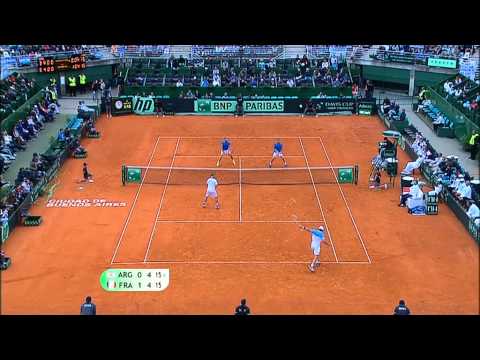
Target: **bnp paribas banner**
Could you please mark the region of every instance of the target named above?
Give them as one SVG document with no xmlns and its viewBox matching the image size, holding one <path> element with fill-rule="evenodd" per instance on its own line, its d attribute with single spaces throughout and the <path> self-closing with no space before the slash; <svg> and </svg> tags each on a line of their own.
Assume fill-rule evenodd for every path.
<svg viewBox="0 0 480 360">
<path fill-rule="evenodd" d="M 152 114 L 156 111 L 155 110 L 154 98 L 150 97 L 144 97 L 137 96 L 133 97 L 133 112 L 140 115 L 147 115 Z"/>
<path fill-rule="evenodd" d="M 236 100 L 219 100 L 201 99 L 195 101 L 194 108 L 195 112 L 211 113 L 222 112 L 234 112 L 236 108 L 237 102 Z M 244 108 L 244 112 L 257 112 L 261 113 L 268 112 L 284 112 L 284 100 L 245 100 L 243 103 Z"/>
</svg>

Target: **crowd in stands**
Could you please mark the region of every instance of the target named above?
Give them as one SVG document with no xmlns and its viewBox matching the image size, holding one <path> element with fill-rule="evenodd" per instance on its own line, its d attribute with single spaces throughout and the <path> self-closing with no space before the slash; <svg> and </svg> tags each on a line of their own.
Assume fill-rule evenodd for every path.
<svg viewBox="0 0 480 360">
<path fill-rule="evenodd" d="M 388 51 L 404 53 L 419 54 L 442 56 L 457 57 L 470 56 L 474 54 L 479 49 L 472 45 L 382 45 L 379 49 L 384 51 Z"/>
<path fill-rule="evenodd" d="M 414 140 L 411 146 L 413 150 L 418 157 L 414 162 L 408 162 L 401 174 L 411 175 L 417 169 L 423 166 L 423 169 L 430 173 L 436 194 L 441 198 L 445 199 L 446 194 L 448 191 L 464 210 L 476 226 L 480 227 L 480 215 L 478 208 L 480 201 L 480 195 L 479 191 L 475 189 L 471 182 L 475 180 L 468 172 L 466 172 L 460 164 L 458 156 L 451 155 L 447 156 L 437 152 L 423 135 L 414 128 L 415 131 Z"/>
<path fill-rule="evenodd" d="M 480 125 L 480 79 L 475 82 L 461 75 L 457 75 L 454 79 L 448 79 L 439 86 L 437 87 L 437 91 L 449 102 L 454 105 L 457 109 L 461 111 L 471 120 L 479 125 Z"/>
<path fill-rule="evenodd" d="M 272 57 L 278 54 L 278 53 L 282 46 L 270 45 L 263 45 L 258 46 L 252 45 L 219 45 L 215 46 L 207 45 L 192 45 L 192 54 L 195 58 L 195 56 L 206 57 L 218 56 L 227 57 Z"/>
<path fill-rule="evenodd" d="M 30 80 L 18 73 L 13 73 L 5 79 L 0 81 L 0 122 L 19 107 L 30 97 L 36 92 L 36 85 L 34 80 Z"/>
<path fill-rule="evenodd" d="M 142 60 L 133 63 L 129 70 L 127 85 L 159 85 L 177 87 L 249 87 L 253 88 L 260 87 L 319 87 L 323 86 L 340 87 L 351 85 L 350 77 L 345 63 L 335 57 L 319 59 L 309 59 L 306 55 L 300 58 L 284 60 L 268 59 L 252 59 L 204 58 L 206 59 L 189 60 L 182 57 L 176 58 L 172 56 L 167 60 L 157 59 L 150 62 Z"/>
<path fill-rule="evenodd" d="M 7 56 L 22 56 L 39 57 L 43 55 L 48 54 L 59 52 L 81 52 L 93 46 L 91 45 L 0 45 L 0 55 Z"/>
<path fill-rule="evenodd" d="M 59 106 L 57 100 L 57 94 L 55 86 L 50 86 L 43 90 L 43 97 L 36 103 L 31 108 L 27 116 L 19 120 L 14 126 L 10 133 L 4 130 L 0 139 L 0 174 L 7 170 L 10 163 L 15 160 L 17 151 L 24 151 L 29 141 L 37 137 L 39 132 L 44 128 L 46 122 L 50 122 L 54 121 L 55 115 L 59 113 Z M 2 216 L 2 221 L 8 221 L 9 216 L 22 202 L 36 184 L 45 176 L 45 172 L 51 164 L 52 159 L 34 153 L 29 168 L 21 168 L 18 173 L 15 183 L 8 194 L 1 200 L 0 209 Z M 0 178 L 0 185 L 2 189 L 12 187 L 9 183 Z"/>
</svg>

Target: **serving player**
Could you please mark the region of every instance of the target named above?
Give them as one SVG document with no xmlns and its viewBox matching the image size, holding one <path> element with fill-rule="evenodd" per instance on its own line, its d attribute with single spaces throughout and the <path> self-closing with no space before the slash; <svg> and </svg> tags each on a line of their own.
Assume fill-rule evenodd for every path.
<svg viewBox="0 0 480 360">
<path fill-rule="evenodd" d="M 235 161 L 232 155 L 231 148 L 231 144 L 227 138 L 224 138 L 221 144 L 221 152 L 220 157 L 217 162 L 216 165 L 218 168 L 220 165 L 220 163 L 224 155 L 228 155 L 231 159 L 233 163 L 234 167 L 235 165 Z"/>
<path fill-rule="evenodd" d="M 272 167 L 272 163 L 276 158 L 280 158 L 283 160 L 284 166 L 285 167 L 287 167 L 287 163 L 285 158 L 282 152 L 283 146 L 283 145 L 278 139 L 277 141 L 274 145 L 273 154 L 268 166 L 270 168 Z"/>
<path fill-rule="evenodd" d="M 220 204 L 219 204 L 217 191 L 216 189 L 218 185 L 218 183 L 216 179 L 214 174 L 211 174 L 210 178 L 207 181 L 207 190 L 205 196 L 205 198 L 201 205 L 204 209 L 206 207 L 208 198 L 210 197 L 216 200 L 216 204 L 215 206 L 217 210 L 218 209 L 220 208 Z"/>
<path fill-rule="evenodd" d="M 320 266 L 320 256 L 321 244 L 324 243 L 330 247 L 330 243 L 325 240 L 324 231 L 324 227 L 320 226 L 317 228 L 309 228 L 303 225 L 299 225 L 300 228 L 311 233 L 311 248 L 313 252 L 314 256 L 312 263 L 308 265 L 308 268 L 311 272 L 315 272 L 316 267 Z"/>
</svg>

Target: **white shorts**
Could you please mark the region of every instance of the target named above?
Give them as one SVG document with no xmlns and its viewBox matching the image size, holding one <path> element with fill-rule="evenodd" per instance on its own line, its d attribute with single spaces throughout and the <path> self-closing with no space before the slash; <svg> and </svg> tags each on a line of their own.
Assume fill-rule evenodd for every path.
<svg viewBox="0 0 480 360">
<path fill-rule="evenodd" d="M 216 199 L 218 197 L 217 192 L 213 191 L 214 192 L 210 191 L 207 191 L 205 196 L 208 197 L 214 198 Z"/>
<path fill-rule="evenodd" d="M 319 256 L 320 255 L 320 251 L 321 247 L 319 246 L 311 246 L 311 248 L 313 252 L 313 253 L 315 256 Z"/>
<path fill-rule="evenodd" d="M 274 151 L 273 154 L 273 158 L 277 158 L 278 157 L 283 158 L 283 153 L 278 151 Z"/>
<path fill-rule="evenodd" d="M 222 150 L 221 153 L 223 155 L 230 155 L 231 153 L 231 149 L 226 149 L 228 150 Z"/>
</svg>

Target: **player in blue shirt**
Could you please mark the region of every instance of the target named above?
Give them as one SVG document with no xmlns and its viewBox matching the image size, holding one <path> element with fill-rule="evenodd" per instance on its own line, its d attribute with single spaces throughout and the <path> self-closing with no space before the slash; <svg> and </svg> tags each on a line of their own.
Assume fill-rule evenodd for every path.
<svg viewBox="0 0 480 360">
<path fill-rule="evenodd" d="M 278 139 L 277 141 L 274 145 L 274 148 L 272 158 L 270 161 L 268 166 L 271 168 L 272 167 L 272 163 L 276 158 L 280 158 L 283 160 L 284 166 L 285 167 L 287 167 L 287 163 L 285 158 L 282 152 L 283 146 L 283 145 Z"/>
<path fill-rule="evenodd" d="M 220 165 L 220 163 L 224 155 L 228 155 L 231 159 L 233 163 L 234 167 L 236 165 L 235 161 L 232 155 L 231 148 L 231 144 L 227 138 L 224 138 L 224 139 L 221 144 L 221 153 L 220 157 L 217 162 L 216 165 L 218 168 Z"/>
<path fill-rule="evenodd" d="M 316 228 L 309 228 L 303 225 L 299 225 L 300 228 L 311 233 L 311 248 L 313 252 L 314 256 L 312 263 L 308 265 L 308 269 L 312 272 L 315 272 L 316 267 L 320 266 L 320 254 L 321 244 L 324 243 L 330 247 L 330 243 L 325 240 L 324 231 L 323 225 Z"/>
</svg>

